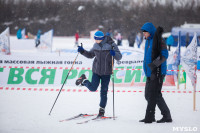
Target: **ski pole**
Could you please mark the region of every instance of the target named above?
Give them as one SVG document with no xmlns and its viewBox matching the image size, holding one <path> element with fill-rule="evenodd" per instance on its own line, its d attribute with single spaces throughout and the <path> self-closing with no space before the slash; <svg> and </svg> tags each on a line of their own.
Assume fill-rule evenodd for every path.
<svg viewBox="0 0 200 133">
<path fill-rule="evenodd" d="M 114 101 L 114 70 L 113 72 L 114 64 L 114 57 L 112 55 L 112 75 L 113 89 L 113 120 L 115 120 L 115 114 Z M 114 46 L 112 46 L 112 51 L 114 48 Z"/>
<path fill-rule="evenodd" d="M 69 71 L 64 81 L 64 83 L 63 83 L 61 88 L 59 92 L 53 105 L 50 111 L 49 115 L 51 115 L 51 113 L 53 109 L 58 98 L 61 92 L 66 81 L 69 75 L 69 74 L 71 71 L 73 67 L 73 65 L 74 65 L 77 58 L 79 54 L 79 51 L 78 53 Z M 82 47 L 82 42 L 81 45 Z"/>
</svg>

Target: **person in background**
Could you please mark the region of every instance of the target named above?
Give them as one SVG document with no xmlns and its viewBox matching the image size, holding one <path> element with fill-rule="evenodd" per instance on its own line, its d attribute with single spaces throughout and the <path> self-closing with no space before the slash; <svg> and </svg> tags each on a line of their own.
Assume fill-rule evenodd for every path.
<svg viewBox="0 0 200 133">
<path fill-rule="evenodd" d="M 78 52 L 79 52 L 84 56 L 88 58 L 94 58 L 92 69 L 93 74 L 92 76 L 92 80 L 91 82 L 87 79 L 85 74 L 83 74 L 77 79 L 75 84 L 78 86 L 78 85 L 85 86 L 91 91 L 94 92 L 98 89 L 99 84 L 101 83 L 100 100 L 100 102 L 99 107 L 100 105 L 98 116 L 96 117 L 103 117 L 105 112 L 105 108 L 107 103 L 107 97 L 108 87 L 110 80 L 110 79 L 112 72 L 112 57 L 117 60 L 119 60 L 123 57 L 122 56 L 117 46 L 114 42 L 111 37 L 107 36 L 104 36 L 104 33 L 101 31 L 97 31 L 94 35 L 95 42 L 91 50 L 90 51 L 84 50 L 82 46 L 79 46 L 78 48 Z"/>
<path fill-rule="evenodd" d="M 17 37 L 18 39 L 22 39 L 21 29 L 20 28 L 17 32 Z"/>
<path fill-rule="evenodd" d="M 171 35 L 167 38 L 166 43 L 168 46 L 168 51 L 170 51 L 171 44 L 172 46 L 174 42 L 174 39 L 172 35 Z"/>
<path fill-rule="evenodd" d="M 38 47 L 40 44 L 40 42 L 41 30 L 38 30 L 36 37 L 36 41 L 35 42 L 36 46 L 34 47 Z"/>
<path fill-rule="evenodd" d="M 166 74 L 167 68 L 167 63 L 166 61 L 168 57 L 168 51 L 166 45 L 163 40 L 162 38 L 163 28 L 158 26 L 157 30 L 152 23 L 148 22 L 143 25 L 141 29 L 146 40 L 145 46 L 144 57 L 143 67 L 145 74 L 147 78 L 145 88 L 145 98 L 147 101 L 147 105 L 145 118 L 139 121 L 139 122 L 150 123 L 155 122 L 155 110 L 156 104 L 161 111 L 162 116 L 163 115 L 162 119 L 158 120 L 157 123 L 173 122 L 172 121 L 171 114 L 169 109 L 163 97 L 162 96 L 162 91 L 161 93 L 164 78 Z"/>
<path fill-rule="evenodd" d="M 120 46 L 122 45 L 122 36 L 120 32 L 118 32 L 116 36 L 115 37 L 116 41 L 117 39 L 117 45 Z"/>
<path fill-rule="evenodd" d="M 133 30 L 129 35 L 128 37 L 129 47 L 134 47 L 135 39 L 135 32 Z"/>
<path fill-rule="evenodd" d="M 77 32 L 75 34 L 75 47 L 78 46 L 79 35 L 79 31 L 77 29 Z"/>
<path fill-rule="evenodd" d="M 109 37 L 113 38 L 112 29 L 109 28 L 107 32 L 106 31 L 106 36 L 111 36 Z"/>
</svg>

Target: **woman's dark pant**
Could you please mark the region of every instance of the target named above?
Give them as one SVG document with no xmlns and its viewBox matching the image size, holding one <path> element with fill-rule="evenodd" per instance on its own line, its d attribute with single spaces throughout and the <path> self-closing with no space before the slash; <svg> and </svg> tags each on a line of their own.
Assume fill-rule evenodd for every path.
<svg viewBox="0 0 200 133">
<path fill-rule="evenodd" d="M 96 91 L 99 85 L 99 84 L 101 80 L 101 84 L 100 99 L 100 107 L 104 108 L 106 107 L 107 99 L 107 95 L 108 87 L 110 80 L 110 75 L 101 75 L 101 76 L 97 74 L 93 73 L 92 79 L 91 83 L 89 80 L 85 80 L 83 84 L 91 91 L 94 91 L 92 92 Z"/>
</svg>

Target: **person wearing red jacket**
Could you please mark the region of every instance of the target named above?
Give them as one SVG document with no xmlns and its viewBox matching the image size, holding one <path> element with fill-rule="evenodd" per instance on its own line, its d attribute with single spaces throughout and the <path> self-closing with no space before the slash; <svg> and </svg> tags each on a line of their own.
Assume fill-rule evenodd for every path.
<svg viewBox="0 0 200 133">
<path fill-rule="evenodd" d="M 79 31 L 78 30 L 75 34 L 75 46 L 78 46 L 79 35 Z"/>
</svg>

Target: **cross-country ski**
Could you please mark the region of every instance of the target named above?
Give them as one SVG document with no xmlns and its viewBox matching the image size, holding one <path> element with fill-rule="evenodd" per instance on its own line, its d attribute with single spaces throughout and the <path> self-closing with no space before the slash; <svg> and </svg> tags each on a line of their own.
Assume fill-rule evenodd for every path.
<svg viewBox="0 0 200 133">
<path fill-rule="evenodd" d="M 75 120 L 81 118 L 88 118 L 92 116 L 96 116 L 98 114 L 80 114 L 66 119 L 61 120 L 58 122 L 70 121 L 71 120 Z"/>
<path fill-rule="evenodd" d="M 114 119 L 114 117 L 109 117 L 103 116 L 101 117 L 97 117 L 87 120 L 80 122 L 76 123 L 79 124 L 85 124 L 91 121 L 102 121 L 103 120 Z M 116 120 L 116 117 L 115 118 Z"/>
</svg>

